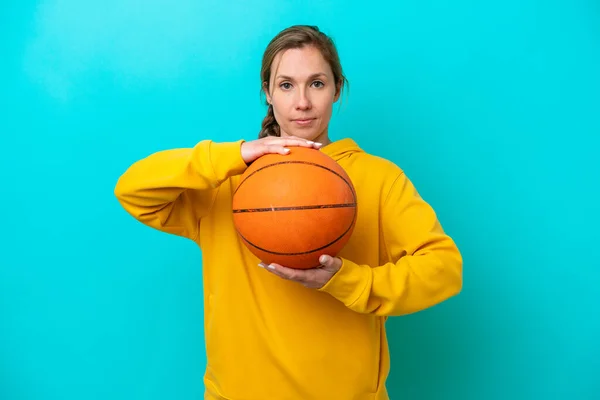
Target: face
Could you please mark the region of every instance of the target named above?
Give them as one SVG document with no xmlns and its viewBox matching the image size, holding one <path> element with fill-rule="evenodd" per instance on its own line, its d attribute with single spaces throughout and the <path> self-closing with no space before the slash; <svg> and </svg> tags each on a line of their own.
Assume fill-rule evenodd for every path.
<svg viewBox="0 0 600 400">
<path fill-rule="evenodd" d="M 296 136 L 326 144 L 329 143 L 328 132 L 328 127 L 332 112 L 333 104 L 339 99 L 339 91 L 336 86 L 331 68 L 318 49 L 311 46 L 295 49 L 290 49 L 280 53 L 275 58 L 271 68 L 272 74 L 270 84 L 271 91 L 265 89 L 267 100 L 273 107 L 275 117 L 280 127 L 282 137 L 289 136 Z"/>
</svg>

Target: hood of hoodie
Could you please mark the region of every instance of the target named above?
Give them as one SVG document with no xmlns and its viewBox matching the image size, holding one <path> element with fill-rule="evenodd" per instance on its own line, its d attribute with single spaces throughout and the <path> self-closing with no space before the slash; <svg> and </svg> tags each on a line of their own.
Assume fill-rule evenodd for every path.
<svg viewBox="0 0 600 400">
<path fill-rule="evenodd" d="M 348 138 L 344 138 L 339 140 L 332 142 L 322 147 L 321 151 L 332 158 L 336 161 L 340 161 L 342 159 L 363 151 L 353 139 Z"/>
</svg>

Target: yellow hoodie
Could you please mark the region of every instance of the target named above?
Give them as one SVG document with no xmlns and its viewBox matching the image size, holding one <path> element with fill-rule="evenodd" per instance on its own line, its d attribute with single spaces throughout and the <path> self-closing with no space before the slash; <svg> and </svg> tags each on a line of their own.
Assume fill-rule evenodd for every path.
<svg viewBox="0 0 600 400">
<path fill-rule="evenodd" d="M 251 254 L 237 236 L 232 219 L 232 194 L 246 165 L 241 157 L 240 147 L 243 141 L 220 143 L 208 140 L 199 142 L 195 147 L 162 151 L 134 163 L 120 178 L 114 192 L 126 211 L 141 222 L 159 230 L 192 239 L 202 250 L 207 368 L 204 377 L 207 399 L 251 400 L 388 400 L 385 384 L 390 365 L 385 325 L 387 317 L 416 312 L 437 304 L 460 292 L 462 285 L 462 258 L 452 239 L 445 234 L 432 209 L 419 195 L 403 171 L 392 162 L 366 153 L 351 139 L 343 139 L 324 146 L 321 150 L 335 160 L 347 171 L 357 191 L 358 217 L 352 237 L 339 256 L 343 262 L 341 269 L 321 289 L 309 289 L 295 282 L 285 280 L 259 267 L 259 260 Z"/>
</svg>

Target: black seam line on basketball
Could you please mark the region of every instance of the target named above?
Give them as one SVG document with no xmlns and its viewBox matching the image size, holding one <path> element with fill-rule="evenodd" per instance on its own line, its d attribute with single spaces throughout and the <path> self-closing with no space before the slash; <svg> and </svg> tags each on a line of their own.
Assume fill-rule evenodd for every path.
<svg viewBox="0 0 600 400">
<path fill-rule="evenodd" d="M 345 231 L 338 237 L 334 240 L 325 245 L 318 248 L 302 252 L 290 253 L 274 252 L 260 247 L 251 242 L 238 232 L 241 238 L 247 243 L 257 249 L 274 255 L 292 256 L 299 255 L 304 255 L 313 253 L 328 247 L 336 242 L 346 235 L 350 230 L 354 224 L 356 220 L 357 214 L 357 208 L 354 209 L 353 219 Z"/>
<path fill-rule="evenodd" d="M 335 171 L 329 168 L 316 163 L 305 161 L 281 161 L 276 163 L 270 164 L 262 167 L 253 172 L 242 181 L 235 190 L 233 195 L 235 195 L 242 185 L 244 183 L 251 177 L 255 174 L 262 170 L 278 165 L 283 164 L 303 164 L 310 165 L 324 169 L 334 174 L 344 181 L 347 184 L 351 191 L 356 202 L 356 195 L 352 185 L 348 182 L 345 178 Z"/>
<path fill-rule="evenodd" d="M 233 210 L 233 213 L 244 213 L 265 212 L 269 212 L 299 210 L 329 209 L 336 208 L 349 208 L 356 207 L 356 203 L 345 203 L 341 204 L 314 205 L 298 206 L 274 207 L 255 208 L 245 209 L 237 209 Z"/>
</svg>

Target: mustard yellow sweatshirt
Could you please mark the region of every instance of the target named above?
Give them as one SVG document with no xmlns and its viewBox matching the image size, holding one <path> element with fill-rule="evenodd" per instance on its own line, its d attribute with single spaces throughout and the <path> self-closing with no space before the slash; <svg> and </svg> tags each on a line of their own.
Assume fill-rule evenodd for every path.
<svg viewBox="0 0 600 400">
<path fill-rule="evenodd" d="M 232 220 L 232 194 L 246 165 L 241 157 L 240 147 L 243 141 L 219 143 L 205 139 L 193 147 L 158 152 L 134 163 L 120 178 L 115 189 L 115 194 L 125 210 L 142 223 L 159 230 L 191 239 L 201 248 L 203 260 L 204 321 L 207 364 L 204 379 L 207 399 L 251 400 L 388 400 L 385 383 L 390 367 L 385 321 L 387 317 L 413 313 L 435 305 L 459 293 L 462 285 L 462 258 L 453 240 L 445 234 L 433 210 L 418 194 L 411 182 L 399 167 L 389 161 L 366 153 L 352 139 L 341 139 L 320 149 L 345 168 L 357 191 L 358 217 L 352 237 L 340 255 L 343 262 L 341 269 L 321 289 L 309 289 L 297 283 L 283 279 L 258 266 L 259 260 L 251 254 L 237 236 Z"/>
</svg>

